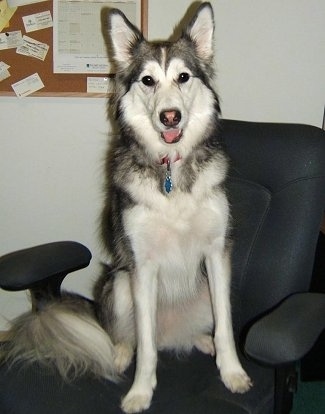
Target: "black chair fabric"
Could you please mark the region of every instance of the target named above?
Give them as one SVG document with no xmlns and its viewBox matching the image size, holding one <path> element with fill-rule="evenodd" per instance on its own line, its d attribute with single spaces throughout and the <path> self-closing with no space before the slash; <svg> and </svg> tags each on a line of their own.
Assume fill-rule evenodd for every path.
<svg viewBox="0 0 325 414">
<path fill-rule="evenodd" d="M 316 127 L 292 124 L 256 123 L 236 121 L 228 121 L 223 124 L 222 138 L 232 163 L 228 187 L 232 207 L 234 248 L 233 257 L 233 303 L 236 329 L 239 333 L 249 321 L 271 309 L 288 296 L 297 292 L 308 291 L 322 214 L 324 210 L 325 186 L 324 180 L 325 168 L 325 133 Z"/>
<path fill-rule="evenodd" d="M 274 373 L 272 368 L 252 366 L 243 360 L 243 365 L 249 369 L 251 378 L 259 387 L 253 387 L 249 393 L 243 394 L 233 394 L 225 388 L 220 379 L 213 358 L 195 351 L 191 355 L 184 357 L 178 357 L 164 352 L 160 353 L 157 373 L 158 385 L 154 395 L 151 407 L 146 413 L 151 414 L 213 414 L 217 412 L 225 414 L 271 414 L 273 409 L 274 385 Z M 0 405 L 2 414 L 95 414 L 124 414 L 120 407 L 121 397 L 126 394 L 132 383 L 134 368 L 134 363 L 128 370 L 124 379 L 118 384 L 114 384 L 108 381 L 85 377 L 71 383 L 63 383 L 61 379 L 57 374 L 35 365 L 25 368 L 18 366 L 10 370 L 3 367 L 0 372 Z"/>
</svg>

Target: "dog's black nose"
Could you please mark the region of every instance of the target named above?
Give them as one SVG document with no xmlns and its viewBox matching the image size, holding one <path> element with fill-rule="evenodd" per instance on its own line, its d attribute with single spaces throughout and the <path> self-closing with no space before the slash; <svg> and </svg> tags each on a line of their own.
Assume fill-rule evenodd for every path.
<svg viewBox="0 0 325 414">
<path fill-rule="evenodd" d="M 161 123 L 168 127 L 174 127 L 178 125 L 181 119 L 181 113 L 179 110 L 173 109 L 167 109 L 169 110 L 165 110 L 160 113 L 160 119 Z"/>
</svg>

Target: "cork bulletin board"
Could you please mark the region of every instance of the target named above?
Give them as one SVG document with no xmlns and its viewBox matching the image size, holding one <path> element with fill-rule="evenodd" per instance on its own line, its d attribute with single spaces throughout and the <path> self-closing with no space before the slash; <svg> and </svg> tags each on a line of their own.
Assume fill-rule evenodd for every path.
<svg viewBox="0 0 325 414">
<path fill-rule="evenodd" d="M 11 19 L 8 27 L 1 33 L 21 30 L 22 34 L 34 38 L 38 41 L 50 46 L 44 61 L 28 56 L 23 55 L 16 53 L 16 49 L 10 49 L 0 50 L 0 60 L 10 66 L 10 76 L 0 82 L 0 96 L 16 96 L 11 85 L 36 73 L 37 73 L 45 86 L 38 91 L 28 96 L 34 96 L 53 97 L 57 96 L 64 97 L 105 97 L 109 94 L 101 92 L 87 92 L 87 77 L 96 77 L 103 78 L 104 76 L 113 77 L 113 73 L 102 74 L 78 73 L 54 73 L 53 64 L 53 27 L 50 27 L 30 33 L 25 33 L 25 27 L 23 23 L 23 17 L 47 11 L 50 11 L 53 17 L 53 2 L 58 0 L 49 0 L 20 6 Z M 141 19 L 141 29 L 144 35 L 147 36 L 148 5 L 147 0 L 139 0 Z M 102 31 L 101 22 L 98 22 L 98 27 L 94 30 Z"/>
</svg>

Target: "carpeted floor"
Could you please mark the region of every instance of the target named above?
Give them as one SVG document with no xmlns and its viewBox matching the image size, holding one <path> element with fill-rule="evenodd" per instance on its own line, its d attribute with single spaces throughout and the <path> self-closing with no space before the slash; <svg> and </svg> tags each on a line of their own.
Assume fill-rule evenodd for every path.
<svg viewBox="0 0 325 414">
<path fill-rule="evenodd" d="M 294 402 L 293 409 L 291 414 L 325 414 L 325 381 L 321 382 L 299 382 L 298 386 L 298 390 L 294 398 Z"/>
<path fill-rule="evenodd" d="M 301 366 L 304 379 L 313 379 L 317 381 L 299 381 L 298 386 L 298 390 L 295 396 L 293 408 L 291 414 L 325 414 L 325 379 L 324 375 L 325 365 L 325 359 L 324 355 L 325 349 L 325 333 L 319 338 L 318 342 L 309 355 L 306 357 Z M 322 232 L 320 232 L 316 251 L 311 290 L 317 292 L 325 292 L 325 216 L 324 216 L 322 228 Z"/>
</svg>

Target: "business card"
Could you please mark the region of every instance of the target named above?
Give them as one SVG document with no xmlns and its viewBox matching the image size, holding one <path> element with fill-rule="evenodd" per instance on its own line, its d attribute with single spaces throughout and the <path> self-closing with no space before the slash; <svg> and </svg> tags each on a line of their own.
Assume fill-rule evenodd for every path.
<svg viewBox="0 0 325 414">
<path fill-rule="evenodd" d="M 12 48 L 16 48 L 22 44 L 22 34 L 20 30 L 16 31 L 11 31 L 0 33 L 0 50 L 10 49 Z"/>
<path fill-rule="evenodd" d="M 27 33 L 47 28 L 52 27 L 53 27 L 53 22 L 50 10 L 38 13 L 22 17 L 25 28 L 25 30 Z"/>
<path fill-rule="evenodd" d="M 43 88 L 45 86 L 44 85 L 37 72 L 34 74 L 29 76 L 11 85 L 16 95 L 20 98 L 25 97 Z"/>
<path fill-rule="evenodd" d="M 113 93 L 114 89 L 114 81 L 112 78 L 104 77 L 87 77 L 87 93 L 105 93 L 105 94 L 109 93 Z"/>
<path fill-rule="evenodd" d="M 49 45 L 43 43 L 24 35 L 23 38 L 23 43 L 16 49 L 16 53 L 36 58 L 43 61 L 45 60 L 47 53 L 49 49 Z"/>
</svg>

